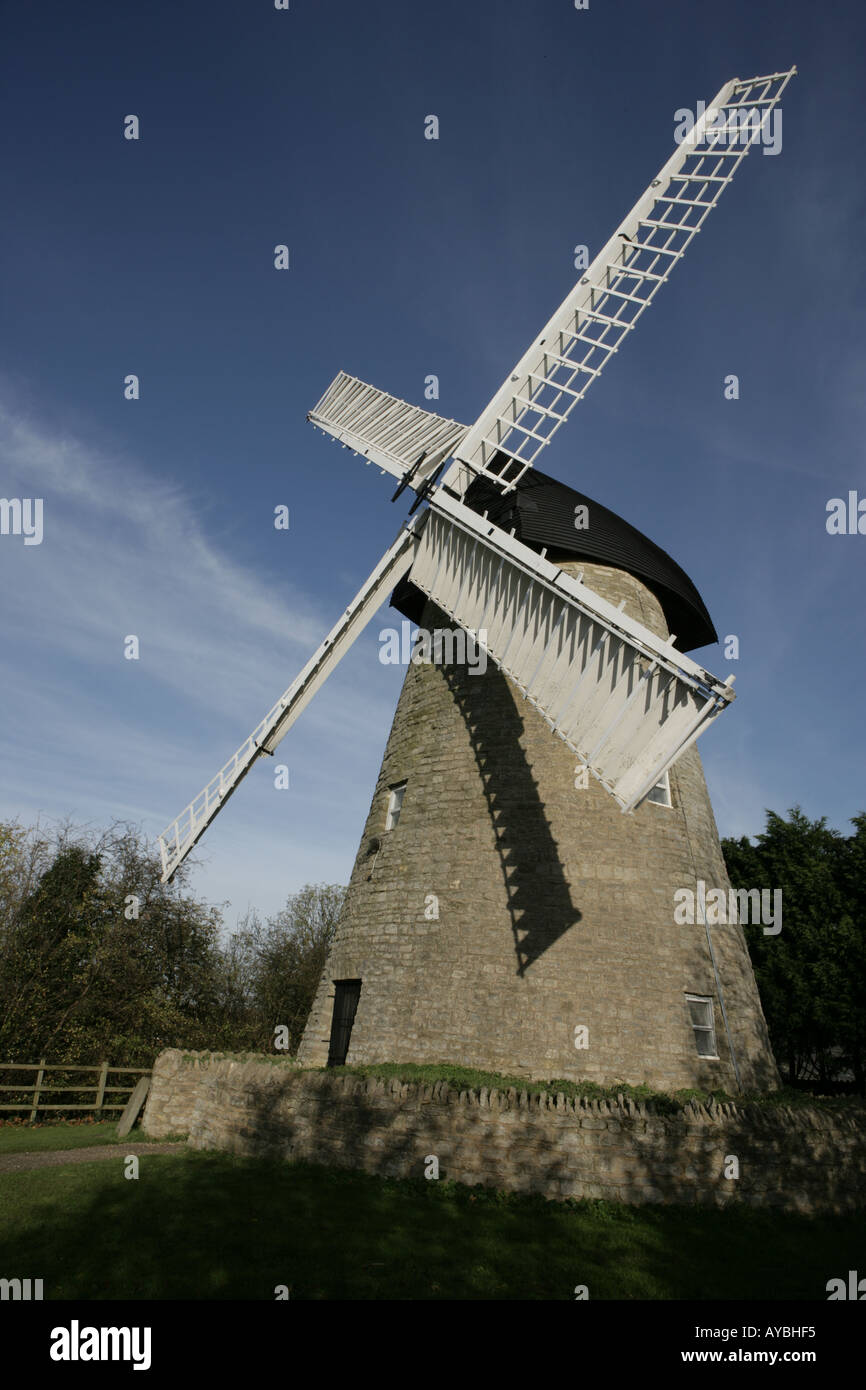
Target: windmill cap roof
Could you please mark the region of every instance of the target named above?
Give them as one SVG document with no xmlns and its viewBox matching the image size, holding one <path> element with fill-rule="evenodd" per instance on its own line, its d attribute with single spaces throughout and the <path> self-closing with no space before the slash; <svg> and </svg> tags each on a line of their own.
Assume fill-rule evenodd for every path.
<svg viewBox="0 0 866 1390">
<path fill-rule="evenodd" d="M 504 530 L 514 529 L 516 538 L 535 550 L 546 548 L 552 561 L 583 560 L 625 570 L 640 580 L 659 599 L 669 631 L 676 634 L 675 648 L 685 652 L 719 641 L 714 625 L 698 591 L 686 573 L 666 552 L 628 522 L 598 502 L 532 468 L 509 494 L 503 494 L 496 485 L 480 477 L 472 483 L 462 501 L 481 514 L 486 511 L 491 521 Z M 413 621 L 418 621 L 424 597 L 406 580 L 393 592 L 392 605 Z M 588 507 L 588 527 L 578 530 L 575 526 L 575 508 L 581 505 Z"/>
</svg>

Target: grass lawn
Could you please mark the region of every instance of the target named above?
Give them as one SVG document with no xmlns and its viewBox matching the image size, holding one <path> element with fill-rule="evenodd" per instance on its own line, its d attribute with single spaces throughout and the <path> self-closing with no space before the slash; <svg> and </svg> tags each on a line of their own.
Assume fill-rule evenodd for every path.
<svg viewBox="0 0 866 1390">
<path fill-rule="evenodd" d="M 273 1299 L 275 1285 L 288 1284 L 292 1299 L 464 1300 L 483 1299 L 573 1299 L 575 1285 L 587 1284 L 591 1299 L 826 1299 L 826 1280 L 862 1263 L 864 1222 L 848 1218 L 808 1218 L 762 1211 L 622 1206 L 598 1202 L 559 1203 L 422 1180 L 382 1180 L 364 1174 L 191 1151 L 141 1157 L 139 1179 L 124 1179 L 121 1153 L 115 1161 L 0 1175 L 0 1267 L 6 1276 L 44 1278 L 45 1298 Z"/>
<path fill-rule="evenodd" d="M 30 1125 L 6 1124 L 0 1125 L 0 1154 L 60 1150 L 122 1142 L 130 1143 L 147 1138 L 135 1128 L 125 1141 L 119 1141 L 116 1136 L 117 1121 L 101 1121 L 93 1123 L 61 1123 L 41 1125 Z"/>
<path fill-rule="evenodd" d="M 633 1085 L 622 1083 L 603 1085 L 589 1081 L 549 1080 L 529 1080 L 452 1064 L 377 1063 L 342 1066 L 335 1075 L 351 1074 L 425 1084 L 445 1080 L 455 1089 L 479 1091 L 482 1087 L 506 1090 L 510 1087 L 533 1094 L 561 1092 L 570 1099 L 582 1098 L 615 1100 L 620 1094 L 635 1101 L 648 1101 L 657 1113 L 676 1114 L 694 1099 L 705 1105 L 717 1102 L 733 1102 L 740 1106 L 758 1104 L 764 1109 L 782 1105 L 795 1108 L 814 1107 L 838 1110 L 863 1110 L 864 1102 L 861 1096 L 823 1096 L 785 1086 L 772 1093 L 732 1095 L 721 1089 L 710 1091 L 693 1088 L 681 1089 L 675 1092 L 657 1092 L 645 1084 Z"/>
</svg>

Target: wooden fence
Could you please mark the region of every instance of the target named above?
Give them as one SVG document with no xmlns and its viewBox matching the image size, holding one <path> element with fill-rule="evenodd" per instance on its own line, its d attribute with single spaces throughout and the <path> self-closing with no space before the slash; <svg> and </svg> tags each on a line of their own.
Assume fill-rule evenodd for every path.
<svg viewBox="0 0 866 1390">
<path fill-rule="evenodd" d="M 0 1112 L 30 1110 L 29 1121 L 34 1122 L 39 1111 L 92 1111 L 101 1116 L 106 1112 L 123 1112 L 140 1076 L 150 1076 L 151 1068 L 112 1067 L 106 1062 L 90 1066 L 70 1066 L 63 1064 L 49 1064 L 43 1059 L 40 1063 L 26 1064 L 12 1062 L 0 1063 L 0 1073 L 35 1073 L 35 1080 L 32 1085 L 21 1081 L 11 1084 L 0 1084 L 0 1095 L 11 1093 L 20 1098 L 8 1102 L 0 1101 Z M 91 1073 L 95 1079 L 92 1084 L 83 1081 L 69 1084 L 48 1083 L 45 1078 L 52 1073 Z M 68 1100 L 59 1102 L 54 1099 L 60 1094 L 80 1095 L 92 1091 L 95 1099 L 81 1103 Z M 126 1084 L 109 1085 L 109 1078 L 120 1075 L 136 1078 Z M 105 1098 L 112 1094 L 119 1098 L 114 1101 Z M 42 1096 L 52 1096 L 52 1101 L 43 1101 Z"/>
</svg>

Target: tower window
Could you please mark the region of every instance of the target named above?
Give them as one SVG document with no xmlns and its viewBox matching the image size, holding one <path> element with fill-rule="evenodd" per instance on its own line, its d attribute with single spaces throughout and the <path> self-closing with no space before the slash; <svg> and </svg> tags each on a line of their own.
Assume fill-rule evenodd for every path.
<svg viewBox="0 0 866 1390">
<path fill-rule="evenodd" d="M 694 1032 L 697 1054 L 702 1057 L 717 1058 L 716 1041 L 713 1014 L 713 1001 L 710 997 L 687 994 L 686 999 L 691 1025 Z"/>
<path fill-rule="evenodd" d="M 668 771 L 665 771 L 661 779 L 654 786 L 647 795 L 647 800 L 656 804 L 668 807 L 672 806 L 669 776 Z"/>
<path fill-rule="evenodd" d="M 407 784 L 406 780 L 392 786 L 389 790 L 389 797 L 385 828 L 390 831 L 395 827 L 400 817 L 403 800 Z"/>
</svg>

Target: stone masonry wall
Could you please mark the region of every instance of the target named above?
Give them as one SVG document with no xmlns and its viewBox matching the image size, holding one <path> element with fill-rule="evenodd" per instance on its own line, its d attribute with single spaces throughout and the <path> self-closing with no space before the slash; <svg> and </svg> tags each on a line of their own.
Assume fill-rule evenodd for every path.
<svg viewBox="0 0 866 1390">
<path fill-rule="evenodd" d="M 430 1155 L 438 1157 L 440 1178 L 557 1198 L 600 1198 L 625 1202 L 768 1206 L 805 1212 L 850 1211 L 866 1204 L 866 1115 L 861 1111 L 723 1105 L 709 1111 L 696 1103 L 674 1116 L 661 1115 L 642 1102 L 569 1101 L 564 1095 L 539 1096 L 516 1090 L 460 1092 L 443 1083 L 425 1085 L 358 1077 L 344 1072 L 301 1072 L 289 1062 L 192 1058 L 171 1051 L 158 1057 L 144 1124 L 149 1136 L 187 1129 L 192 1147 L 310 1162 L 393 1177 L 422 1177 Z M 738 1158 L 740 1177 L 732 1180 L 723 1175 L 730 1156 Z"/>
<path fill-rule="evenodd" d="M 212 1053 L 183 1053 L 174 1048 L 159 1054 L 154 1065 L 141 1127 L 151 1139 L 162 1139 L 170 1135 L 185 1135 L 189 1133 L 194 1108 L 203 1093 L 203 1080 L 215 1059 Z"/>
<path fill-rule="evenodd" d="M 177 1049 L 170 1049 L 159 1054 L 154 1065 L 142 1125 L 143 1130 L 153 1139 L 162 1139 L 169 1136 L 189 1134 L 195 1108 L 205 1093 L 205 1084 L 214 1066 L 222 1060 L 221 1055 L 207 1052 L 183 1052 Z M 295 1065 L 292 1059 L 278 1059 L 283 1072 Z M 235 1065 L 244 1061 L 243 1054 L 233 1054 L 230 1059 Z M 250 1054 L 261 1066 L 262 1060 L 261 1054 Z"/>
</svg>

